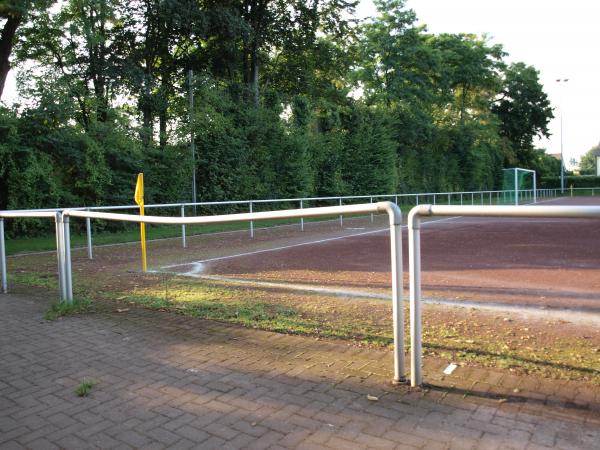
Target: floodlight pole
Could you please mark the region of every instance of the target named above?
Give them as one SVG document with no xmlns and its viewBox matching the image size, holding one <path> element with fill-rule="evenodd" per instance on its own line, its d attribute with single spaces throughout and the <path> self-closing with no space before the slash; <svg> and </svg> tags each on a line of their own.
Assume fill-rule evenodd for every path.
<svg viewBox="0 0 600 450">
<path fill-rule="evenodd" d="M 563 113 L 561 108 L 560 123 L 560 129 L 561 137 L 560 141 L 561 159 L 561 193 L 564 193 L 564 169 L 563 146 Z"/>
<path fill-rule="evenodd" d="M 196 165 L 195 154 L 196 152 L 195 147 L 194 126 L 193 128 L 194 106 L 193 81 L 193 71 L 191 68 L 189 71 L 189 112 L 190 134 L 190 145 L 192 168 L 192 203 L 197 203 L 196 190 Z M 196 210 L 196 206 L 194 206 L 194 211 Z"/>
<path fill-rule="evenodd" d="M 563 111 L 564 107 L 563 103 L 564 95 L 561 95 L 561 100 L 560 123 L 560 151 L 561 157 L 560 161 L 561 165 L 560 177 L 561 183 L 561 194 L 564 193 L 564 174 L 565 170 L 563 152 Z M 556 83 L 565 83 L 570 80 L 565 78 L 566 79 L 556 79 Z"/>
</svg>

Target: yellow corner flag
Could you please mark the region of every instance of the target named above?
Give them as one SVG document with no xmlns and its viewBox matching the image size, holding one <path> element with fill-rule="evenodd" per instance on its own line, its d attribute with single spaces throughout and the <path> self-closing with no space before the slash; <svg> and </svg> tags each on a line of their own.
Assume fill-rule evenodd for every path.
<svg viewBox="0 0 600 450">
<path fill-rule="evenodd" d="M 139 173 L 138 176 L 135 190 L 134 199 L 136 203 L 140 208 L 140 215 L 144 217 L 144 184 L 143 173 Z M 142 271 L 147 272 L 146 248 L 145 229 L 145 224 L 141 222 L 140 227 L 141 248 L 142 254 Z"/>
</svg>

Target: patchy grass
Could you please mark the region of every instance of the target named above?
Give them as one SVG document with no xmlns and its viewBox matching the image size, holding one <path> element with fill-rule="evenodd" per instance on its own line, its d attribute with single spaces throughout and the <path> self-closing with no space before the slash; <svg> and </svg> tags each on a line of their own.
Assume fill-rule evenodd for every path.
<svg viewBox="0 0 600 450">
<path fill-rule="evenodd" d="M 9 273 L 8 280 L 10 284 L 14 283 L 18 284 L 34 286 L 49 289 L 58 289 L 58 277 L 56 272 L 33 272 L 20 270 Z"/>
<path fill-rule="evenodd" d="M 256 288 L 223 286 L 213 282 L 188 281 L 174 278 L 167 294 L 163 286 L 139 289 L 126 296 L 125 301 L 162 311 L 169 311 L 210 320 L 218 320 L 271 331 L 347 340 L 362 346 L 387 347 L 392 346 L 391 305 L 385 301 L 360 300 L 283 292 L 276 292 Z M 587 330 L 563 322 L 507 320 L 490 314 L 464 309 L 451 309 L 430 305 L 424 310 L 424 354 L 469 366 L 475 365 L 507 369 L 515 373 L 534 374 L 551 378 L 589 381 L 600 384 L 600 331 L 591 329 Z M 569 332 L 560 334 L 548 333 L 548 329 L 571 326 Z"/>
<path fill-rule="evenodd" d="M 533 374 L 551 378 L 588 381 L 600 384 L 600 331 L 592 327 L 581 326 L 561 320 L 524 320 L 466 310 L 451 311 L 438 308 L 429 308 L 423 329 L 424 351 L 427 355 L 438 357 L 465 365 L 478 365 L 507 369 L 511 372 Z"/>
<path fill-rule="evenodd" d="M 46 313 L 44 317 L 46 320 L 51 321 L 56 320 L 61 317 L 68 315 L 84 313 L 89 311 L 92 303 L 89 299 L 74 299 L 72 303 L 60 302 L 56 302 L 51 305 L 49 309 Z"/>
<path fill-rule="evenodd" d="M 78 386 L 75 391 L 76 395 L 80 397 L 84 397 L 88 396 L 91 391 L 91 390 L 96 384 L 97 383 L 93 380 L 88 380 L 84 378 L 84 379 Z"/>
<path fill-rule="evenodd" d="M 21 253 L 25 253 L 56 250 L 56 238 L 54 232 L 46 235 L 29 237 L 11 238 L 6 240 L 6 252 L 8 256 Z M 139 226 L 127 224 L 125 229 L 113 232 L 101 231 L 92 231 L 92 240 L 94 246 L 135 242 L 139 242 L 140 238 Z M 249 222 L 197 225 L 186 225 L 186 233 L 188 237 L 195 235 L 232 231 L 249 230 Z M 169 226 L 146 224 L 146 237 L 148 241 L 169 238 L 176 238 L 181 236 L 181 225 Z M 259 221 L 254 223 L 255 228 L 267 228 L 282 225 L 299 224 L 299 219 L 281 219 L 277 220 Z M 81 231 L 74 229 L 71 234 L 71 244 L 74 248 L 87 246 L 87 237 L 85 230 Z M 317 218 L 306 218 L 304 223 L 337 220 L 337 216 Z"/>
</svg>

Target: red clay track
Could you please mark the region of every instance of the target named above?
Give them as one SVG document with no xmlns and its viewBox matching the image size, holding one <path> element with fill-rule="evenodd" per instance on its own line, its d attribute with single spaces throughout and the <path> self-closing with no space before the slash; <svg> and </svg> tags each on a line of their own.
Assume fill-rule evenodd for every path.
<svg viewBox="0 0 600 450">
<path fill-rule="evenodd" d="M 423 290 L 425 295 L 443 298 L 576 308 L 600 312 L 600 221 L 588 219 L 510 219 L 455 218 L 425 225 L 422 229 Z M 203 273 L 235 278 L 246 278 L 254 280 L 344 286 L 356 288 L 389 288 L 390 282 L 389 239 L 386 232 L 291 248 L 205 263 Z M 577 204 L 600 205 L 600 198 L 573 198 L 547 204 Z M 405 231 L 404 238 L 404 255 L 405 273 L 408 269 Z"/>
</svg>

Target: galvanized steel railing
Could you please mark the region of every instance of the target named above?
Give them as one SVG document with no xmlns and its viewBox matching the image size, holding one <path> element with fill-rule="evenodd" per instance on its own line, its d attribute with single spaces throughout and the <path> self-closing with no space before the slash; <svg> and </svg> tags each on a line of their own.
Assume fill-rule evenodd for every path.
<svg viewBox="0 0 600 450">
<path fill-rule="evenodd" d="M 405 382 L 404 355 L 404 327 L 402 297 L 402 234 L 401 227 L 402 223 L 401 210 L 391 201 L 365 204 L 274 211 L 198 217 L 173 217 L 145 216 L 97 212 L 77 210 L 65 210 L 62 214 L 64 222 L 63 243 L 62 253 L 64 253 L 62 270 L 65 282 L 62 288 L 61 297 L 68 302 L 73 301 L 70 247 L 69 218 L 73 217 L 142 223 L 178 225 L 227 223 L 279 219 L 314 217 L 321 217 L 333 215 L 388 213 L 390 230 L 391 274 L 394 336 L 394 382 Z"/>
<path fill-rule="evenodd" d="M 410 307 L 411 366 L 411 386 L 418 386 L 422 384 L 422 335 L 421 300 L 421 268 L 420 245 L 420 226 L 421 218 L 427 216 L 444 216 L 448 217 L 461 216 L 492 217 L 534 217 L 557 218 L 595 218 L 600 219 L 600 206 L 476 206 L 458 206 L 448 205 L 444 206 L 425 204 L 412 208 L 408 216 L 409 240 L 409 273 Z"/>
<path fill-rule="evenodd" d="M 249 213 L 254 213 L 256 205 L 291 203 L 296 203 L 300 209 L 305 209 L 307 203 L 314 202 L 334 202 L 339 206 L 343 206 L 349 202 L 364 201 L 371 203 L 380 200 L 393 200 L 395 204 L 400 205 L 412 206 L 424 203 L 440 204 L 481 205 L 489 204 L 490 205 L 511 202 L 520 203 L 534 201 L 538 198 L 558 197 L 560 189 L 538 189 L 534 190 L 504 191 L 500 190 L 492 191 L 436 192 L 407 194 L 391 194 L 352 196 L 338 196 L 274 199 L 223 201 L 216 201 L 192 203 L 188 202 L 144 205 L 146 209 L 167 208 L 178 209 L 180 217 L 186 217 L 186 208 L 225 206 L 241 206 L 245 205 Z M 69 208 L 69 210 L 92 211 L 107 211 L 136 210 L 140 207 L 136 205 L 116 205 L 112 206 L 80 207 Z M 89 217 L 86 221 L 86 238 L 88 259 L 93 259 L 93 251 L 92 228 Z M 13 210 L 12 213 L 20 213 L 61 212 L 68 208 L 56 208 L 54 209 L 20 210 Z M 181 224 L 181 240 L 183 249 L 187 246 L 186 224 Z M 250 237 L 254 237 L 254 221 L 250 220 L 249 225 Z M 302 216 L 299 221 L 300 229 L 304 231 L 304 217 Z M 343 216 L 339 215 L 339 225 L 343 227 Z M 596 189 L 600 192 L 600 188 L 591 188 L 593 196 Z M 373 213 L 370 220 L 373 221 Z"/>
</svg>

